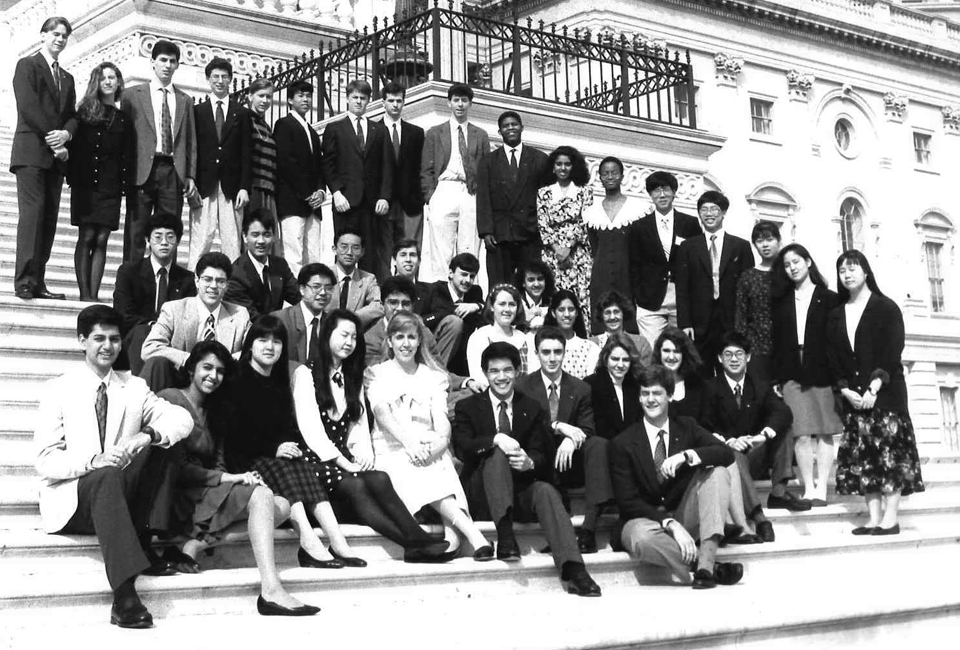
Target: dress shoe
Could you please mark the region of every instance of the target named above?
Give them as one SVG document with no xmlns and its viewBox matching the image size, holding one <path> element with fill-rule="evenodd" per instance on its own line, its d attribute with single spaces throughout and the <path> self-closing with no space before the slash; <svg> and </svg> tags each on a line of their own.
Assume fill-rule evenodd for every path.
<svg viewBox="0 0 960 650">
<path fill-rule="evenodd" d="M 880 527 L 866 526 L 859 526 L 852 529 L 851 533 L 856 536 L 860 536 L 873 535 L 875 531 Z"/>
<path fill-rule="evenodd" d="M 896 535 L 900 533 L 900 528 L 899 524 L 895 524 L 895 525 L 889 528 L 878 527 L 873 530 L 870 534 L 873 536 L 879 536 Z"/>
<path fill-rule="evenodd" d="M 520 549 L 515 539 L 506 539 L 497 542 L 496 557 L 499 560 L 509 562 L 515 562 L 520 560 Z"/>
<path fill-rule="evenodd" d="M 153 621 L 152 616 L 137 596 L 130 598 L 126 598 L 119 602 L 115 601 L 111 609 L 111 616 L 110 620 L 111 624 L 122 628 L 137 629 L 149 628 L 153 626 Z"/>
<path fill-rule="evenodd" d="M 311 616 L 319 613 L 320 608 L 314 606 L 306 605 L 294 608 L 288 608 L 264 599 L 263 596 L 259 596 L 257 602 L 257 610 L 260 615 L 267 616 L 291 616 L 295 617 L 306 616 Z"/>
<path fill-rule="evenodd" d="M 743 565 L 739 563 L 716 562 L 714 569 L 714 575 L 716 583 L 722 585 L 731 585 L 735 584 L 741 580 L 743 576 Z"/>
<path fill-rule="evenodd" d="M 330 560 L 319 560 L 311 556 L 306 550 L 301 547 L 298 551 L 298 557 L 299 565 L 304 568 L 336 569 L 340 569 L 345 566 L 342 560 L 334 558 Z"/>
<path fill-rule="evenodd" d="M 481 562 L 486 562 L 495 559 L 495 555 L 493 546 L 488 544 L 480 547 L 474 551 L 473 556 L 474 561 Z"/>
<path fill-rule="evenodd" d="M 810 500 L 811 507 L 825 507 L 828 505 L 827 501 L 823 499 L 818 499 L 817 498 Z"/>
<path fill-rule="evenodd" d="M 745 533 L 731 539 L 725 540 L 726 544 L 739 545 L 751 545 L 763 543 L 763 540 L 757 535 L 749 533 Z"/>
<path fill-rule="evenodd" d="M 34 297 L 41 299 L 65 300 L 65 294 L 59 293 L 54 293 L 49 291 L 46 287 L 42 287 L 34 290 Z"/>
<path fill-rule="evenodd" d="M 602 594 L 600 588 L 594 580 L 590 577 L 585 568 L 582 567 L 573 573 L 567 583 L 566 589 L 568 593 L 584 597 L 600 597 Z"/>
<path fill-rule="evenodd" d="M 166 549 L 161 559 L 172 566 L 176 572 L 186 574 L 195 574 L 201 572 L 201 568 L 198 562 L 193 558 L 176 548 L 171 546 Z"/>
<path fill-rule="evenodd" d="M 453 557 L 447 557 L 446 551 L 449 545 L 447 541 L 440 540 L 429 545 L 412 548 L 407 548 L 404 553 L 404 562 L 411 563 L 442 563 L 450 561 Z"/>
<path fill-rule="evenodd" d="M 358 557 L 350 557 L 342 556 L 335 552 L 331 546 L 328 550 L 334 559 L 341 561 L 345 567 L 358 568 L 366 567 L 369 564 L 364 560 Z"/>
<path fill-rule="evenodd" d="M 595 532 L 591 530 L 580 529 L 577 534 L 577 540 L 578 548 L 581 554 L 591 554 L 599 552 Z"/>
<path fill-rule="evenodd" d="M 810 510 L 812 506 L 809 501 L 797 498 L 795 495 L 789 492 L 785 492 L 784 496 L 776 496 L 772 494 L 768 495 L 767 507 L 774 509 L 785 509 L 794 512 L 806 511 Z"/>
<path fill-rule="evenodd" d="M 16 288 L 15 293 L 16 297 L 25 300 L 31 300 L 35 298 L 34 290 L 28 287 L 23 286 Z"/>
<path fill-rule="evenodd" d="M 775 541 L 775 534 L 771 521 L 764 521 L 756 524 L 756 529 L 757 535 L 762 541 L 767 543 Z"/>
<path fill-rule="evenodd" d="M 144 552 L 150 565 L 147 569 L 141 572 L 143 575 L 154 576 L 171 576 L 177 573 L 176 568 L 168 561 L 163 559 L 159 556 L 151 549 L 147 547 Z"/>
<path fill-rule="evenodd" d="M 705 569 L 697 569 L 695 572 L 693 577 L 692 588 L 696 590 L 712 589 L 712 588 L 716 587 L 717 583 L 714 573 Z"/>
</svg>

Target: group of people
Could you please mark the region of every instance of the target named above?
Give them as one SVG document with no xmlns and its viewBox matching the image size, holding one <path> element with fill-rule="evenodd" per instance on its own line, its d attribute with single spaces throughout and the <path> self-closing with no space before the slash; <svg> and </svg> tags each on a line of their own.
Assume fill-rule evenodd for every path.
<svg viewBox="0 0 960 650">
<path fill-rule="evenodd" d="M 86 365 L 57 378 L 43 395 L 37 433 L 43 521 L 47 531 L 98 535 L 115 600 L 110 621 L 124 627 L 149 627 L 153 620 L 133 587 L 137 575 L 200 571 L 203 551 L 221 542 L 234 524 L 245 519 L 261 579 L 260 614 L 302 616 L 319 612 L 286 592 L 276 572 L 272 530 L 289 519 L 299 540 L 299 566 L 319 569 L 364 568 L 339 523 L 362 523 L 398 545 L 406 562 L 448 562 L 466 551 L 478 562 L 521 559 L 514 523 L 538 520 L 567 592 L 599 597 L 582 555 L 597 552 L 599 516 L 614 506 L 620 515 L 610 546 L 669 570 L 675 581 L 702 589 L 739 582 L 744 567 L 716 559 L 719 546 L 776 540 L 755 481 L 772 481 L 765 507 L 801 511 L 825 505 L 838 435 L 836 493 L 864 495 L 870 516 L 855 535 L 897 535 L 899 498 L 923 488 L 901 361 L 905 330 L 899 308 L 880 291 L 866 256 L 852 249 L 836 260 L 837 292 L 831 291 L 808 250 L 796 242 L 783 247 L 776 223 L 758 221 L 748 242 L 723 229 L 729 202 L 720 191 L 701 194 L 695 217 L 673 209 L 678 180 L 662 170 L 645 179 L 654 210 L 621 192 L 624 164 L 610 156 L 598 166 L 604 196 L 595 200 L 584 156 L 569 146 L 545 154 L 522 142 L 522 117 L 508 110 L 497 121 L 503 145 L 491 152 L 487 133 L 469 122 L 472 88 L 454 83 L 447 92 L 451 119 L 425 132 L 401 119 L 405 90 L 385 83 L 383 122 L 363 117 L 372 89 L 362 80 L 348 84 L 348 115 L 327 125 L 321 139 L 306 121 L 313 89 L 301 81 L 286 89 L 290 113 L 272 128 L 262 119 L 276 89 L 265 79 L 250 85 L 250 110 L 229 99 L 230 63 L 216 58 L 206 68 L 212 96 L 195 107 L 169 84 L 180 57 L 174 44 L 159 40 L 153 51 L 155 80 L 121 94 L 122 77 L 112 64 L 99 65 L 76 115 L 72 111 L 72 80 L 54 63 L 69 34 L 69 22 L 55 17 L 43 26 L 44 51 L 19 63 L 14 88 L 60 106 L 31 136 L 22 110 L 14 151 L 23 230 L 45 231 L 63 161 L 70 165 L 75 222 L 81 227 L 77 267 L 83 297 L 96 300 L 106 235 L 119 224 L 120 195 L 129 195 L 124 262 L 117 275 L 113 307 L 92 304 L 79 314 L 77 331 Z M 50 247 L 19 250 L 16 295 L 51 298 L 42 271 Z M 334 217 L 333 265 L 320 263 L 319 210 L 330 192 Z M 190 269 L 176 264 L 183 198 L 191 201 Z M 568 512 L 572 489 L 583 489 L 584 517 L 576 530 Z M 474 521 L 493 521 L 497 544 L 489 543 Z M 477 284 L 483 242 L 489 291 Z M 18 158 L 30 137 L 41 160 Z M 154 536 L 182 535 L 157 553 Z M 804 493 L 789 492 L 795 462 Z M 422 523 L 438 523 L 443 534 L 428 534 Z M 209 251 L 218 229 L 222 252 Z"/>
</svg>

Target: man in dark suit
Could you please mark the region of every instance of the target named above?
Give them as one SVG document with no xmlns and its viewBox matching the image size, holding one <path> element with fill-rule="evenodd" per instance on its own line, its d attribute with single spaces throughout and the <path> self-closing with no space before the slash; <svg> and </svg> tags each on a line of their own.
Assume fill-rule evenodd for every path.
<svg viewBox="0 0 960 650">
<path fill-rule="evenodd" d="M 745 514 L 755 523 L 757 535 L 762 542 L 772 542 L 775 538 L 772 524 L 764 515 L 761 501 L 753 480 L 766 477 L 767 472 L 772 470 L 772 484 L 785 486 L 790 481 L 791 467 L 784 462 L 786 457 L 780 452 L 781 446 L 789 443 L 785 440 L 793 418 L 792 412 L 767 382 L 752 377 L 747 371 L 751 348 L 748 338 L 732 331 L 722 338 L 719 360 L 724 372 L 707 382 L 706 402 L 703 425 L 719 436 L 735 453 L 741 481 Z"/>
<path fill-rule="evenodd" d="M 159 40 L 154 44 L 151 56 L 155 79 L 124 91 L 122 109 L 131 117 L 136 135 L 137 155 L 135 181 L 136 189 L 133 204 L 128 203 L 124 239 L 124 259 L 128 261 L 143 258 L 146 220 L 155 212 L 171 214 L 179 218 L 182 214 L 184 197 L 194 197 L 197 162 L 196 133 L 192 98 L 172 85 L 172 78 L 179 65 L 180 53 L 178 46 L 168 40 Z"/>
<path fill-rule="evenodd" d="M 312 262 L 319 262 L 321 241 L 320 234 L 321 207 L 325 196 L 324 188 L 325 184 L 321 164 L 321 145 L 320 138 L 307 121 L 306 117 L 312 105 L 313 86 L 304 80 L 291 84 L 287 89 L 287 102 L 290 113 L 276 122 L 273 134 L 277 150 L 276 191 L 277 215 L 281 223 L 284 257 L 293 273 L 298 273 L 301 267 Z"/>
<path fill-rule="evenodd" d="M 301 299 L 296 280 L 284 259 L 270 254 L 272 250 L 277 221 L 268 208 L 257 208 L 243 217 L 242 228 L 246 252 L 234 261 L 224 301 L 245 307 L 249 311 L 251 322 L 257 315 L 279 310 L 285 302 L 295 306 Z"/>
<path fill-rule="evenodd" d="M 540 259 L 542 251 L 537 212 L 537 193 L 549 174 L 547 154 L 522 143 L 523 124 L 520 115 L 513 111 L 505 111 L 498 119 L 499 132 L 503 140 L 503 145 L 480 160 L 477 176 L 477 230 L 487 249 L 487 270 L 490 288 L 502 282 L 511 282 L 519 269 L 531 261 Z"/>
<path fill-rule="evenodd" d="M 520 366 L 519 351 L 508 342 L 494 342 L 482 353 L 481 364 L 489 383 L 489 389 L 461 400 L 456 404 L 452 436 L 455 452 L 464 464 L 460 477 L 474 518 L 492 520 L 497 530 L 497 559 L 510 562 L 520 560 L 520 549 L 513 530 L 513 521 L 536 519 L 542 526 L 562 580 L 567 581 L 567 591 L 582 596 L 601 596 L 601 590 L 588 574 L 579 551 L 574 530 L 559 493 L 552 484 L 554 448 L 546 413 L 534 399 L 514 390 L 516 375 Z"/>
<path fill-rule="evenodd" d="M 754 266 L 754 258 L 751 245 L 745 240 L 725 232 L 723 228 L 724 217 L 730 202 L 721 192 L 707 191 L 698 199 L 698 209 L 704 233 L 686 240 L 681 244 L 677 257 L 677 324 L 695 343 L 704 362 L 704 371 L 707 376 L 714 376 L 720 338 L 727 332 L 734 331 L 735 319 L 736 287 L 741 273 Z"/>
<path fill-rule="evenodd" d="M 149 256 L 123 263 L 118 269 L 113 297 L 114 306 L 124 319 L 121 328 L 123 344 L 118 361 L 113 367 L 117 370 L 129 369 L 134 375 L 139 375 L 143 366 L 141 350 L 144 341 L 165 302 L 195 296 L 197 292 L 194 273 L 174 263 L 174 255 L 183 233 L 182 220 L 173 215 L 160 213 L 154 215 L 148 220 L 146 245 L 150 252 Z"/>
<path fill-rule="evenodd" d="M 371 252 L 360 260 L 360 267 L 384 280 L 389 274 L 388 248 L 381 248 L 380 220 L 386 217 L 389 210 L 393 187 L 394 152 L 384 124 L 370 121 L 364 114 L 373 92 L 368 82 L 354 79 L 346 87 L 348 111 L 343 118 L 325 125 L 322 143 L 322 164 L 326 182 L 332 195 L 334 231 L 338 233 L 348 227 L 357 229 Z"/>
<path fill-rule="evenodd" d="M 289 357 L 290 361 L 311 365 L 319 343 L 319 329 L 331 300 L 336 282 L 336 276 L 332 269 L 321 263 L 311 263 L 301 268 L 297 278 L 298 289 L 301 297 L 301 302 L 272 313 L 284 323 L 288 331 Z"/>
<path fill-rule="evenodd" d="M 673 375 L 664 367 L 654 365 L 643 370 L 639 379 L 643 419 L 629 427 L 611 442 L 609 450 L 611 479 L 620 514 L 622 546 L 632 555 L 646 563 L 669 568 L 676 579 L 697 589 L 734 584 L 742 578 L 743 566 L 737 563 L 720 563 L 715 560 L 717 550 L 724 535 L 724 517 L 729 508 L 731 475 L 726 468 L 734 462 L 734 452 L 689 417 L 668 417 L 668 407 L 674 387 Z M 695 569 L 691 577 L 691 566 L 696 560 Z"/>
<path fill-rule="evenodd" d="M 534 341 L 540 364 L 540 370 L 520 378 L 516 384 L 517 390 L 537 400 L 548 415 L 557 451 L 554 460 L 554 466 L 562 488 L 585 487 L 585 510 L 583 524 L 578 534 L 578 545 L 581 553 L 597 553 L 596 526 L 602 507 L 613 499 L 608 468 L 608 439 L 596 435 L 590 387 L 584 382 L 563 371 L 562 365 L 565 349 L 565 339 L 561 331 L 554 327 L 544 327 L 537 332 Z"/>
<path fill-rule="evenodd" d="M 237 259 L 241 254 L 240 225 L 251 187 L 252 141 L 252 116 L 249 109 L 230 99 L 230 83 L 233 77 L 232 64 L 226 59 L 215 57 L 206 65 L 205 72 L 212 94 L 204 101 L 194 106 L 198 156 L 196 183 L 201 203 L 190 210 L 190 233 L 189 268 L 194 268 L 199 257 L 211 249 L 215 233 L 219 230 L 221 251 L 231 259 Z"/>
<path fill-rule="evenodd" d="M 393 245 L 391 257 L 393 262 L 394 275 L 408 279 L 413 283 L 416 291 L 412 308 L 413 313 L 421 314 L 423 302 L 431 290 L 431 284 L 418 279 L 420 260 L 420 245 L 415 239 L 401 239 Z"/>
<path fill-rule="evenodd" d="M 646 178 L 646 190 L 654 203 L 654 211 L 632 224 L 629 231 L 629 268 L 634 301 L 637 308 L 637 324 L 640 335 L 646 337 L 652 346 L 667 325 L 677 326 L 677 308 L 676 285 L 678 248 L 687 239 L 702 234 L 699 219 L 674 209 L 673 205 L 678 185 L 676 177 L 668 172 L 655 171 Z"/>
<path fill-rule="evenodd" d="M 40 298 L 64 300 L 65 295 L 50 292 L 45 285 L 45 271 L 52 249 L 58 219 L 61 194 L 68 151 L 66 147 L 77 127 L 75 116 L 76 94 L 73 76 L 61 69 L 58 60 L 72 31 L 70 23 L 63 16 L 46 19 L 41 28 L 41 51 L 19 60 L 14 73 L 13 86 L 18 114 L 9 170 L 16 175 L 19 214 L 14 285 L 16 296 L 22 299 Z"/>
<path fill-rule="evenodd" d="M 480 266 L 478 258 L 469 253 L 460 253 L 452 258 L 449 265 L 448 280 L 434 282 L 422 303 L 420 312 L 425 324 L 436 336 L 440 350 L 450 360 L 448 366 L 453 371 L 467 376 L 466 342 L 472 332 L 483 324 L 482 315 L 484 303 L 482 290 L 474 283 Z"/>
<path fill-rule="evenodd" d="M 383 123 L 393 156 L 390 160 L 393 164 L 393 179 L 392 198 L 387 218 L 381 222 L 378 256 L 387 267 L 382 271 L 389 276 L 387 253 L 402 240 L 414 240 L 419 251 L 423 240 L 423 196 L 419 176 L 425 136 L 422 128 L 401 119 L 406 89 L 396 82 L 388 82 L 383 87 L 382 92 L 384 111 Z"/>
</svg>

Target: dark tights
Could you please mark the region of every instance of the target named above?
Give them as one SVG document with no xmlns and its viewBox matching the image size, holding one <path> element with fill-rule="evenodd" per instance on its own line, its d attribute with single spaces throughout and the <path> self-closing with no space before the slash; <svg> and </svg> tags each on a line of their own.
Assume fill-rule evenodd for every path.
<svg viewBox="0 0 960 650">
<path fill-rule="evenodd" d="M 359 522 L 372 528 L 380 534 L 405 548 L 411 548 L 437 542 L 420 527 L 397 494 L 387 473 L 374 470 L 360 473 L 356 476 L 345 473 L 332 494 L 332 502 L 336 510 L 346 507 L 351 510 Z"/>
<path fill-rule="evenodd" d="M 97 300 L 105 265 L 106 252 L 110 233 L 110 227 L 91 224 L 80 226 L 78 239 L 75 251 L 75 268 L 81 300 Z"/>
</svg>

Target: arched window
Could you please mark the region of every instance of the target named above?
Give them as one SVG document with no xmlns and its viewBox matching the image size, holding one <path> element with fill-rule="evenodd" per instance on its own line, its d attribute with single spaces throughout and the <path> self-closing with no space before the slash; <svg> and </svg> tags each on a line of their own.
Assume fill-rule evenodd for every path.
<svg viewBox="0 0 960 650">
<path fill-rule="evenodd" d="M 922 246 L 922 255 L 925 263 L 927 280 L 929 285 L 930 306 L 932 311 L 936 313 L 944 312 L 947 307 L 945 296 L 946 292 L 946 282 L 951 264 L 949 248 L 954 230 L 953 223 L 945 216 L 937 212 L 927 212 L 916 223 L 921 236 Z"/>
<path fill-rule="evenodd" d="M 747 202 L 751 209 L 755 222 L 763 219 L 775 222 L 780 228 L 783 244 L 791 243 L 795 237 L 795 229 L 794 216 L 798 208 L 797 202 L 789 191 L 778 183 L 766 183 L 759 186 L 746 196 Z"/>
<path fill-rule="evenodd" d="M 865 243 L 864 232 L 864 212 L 861 203 L 853 197 L 844 199 L 840 208 L 840 230 L 842 251 L 846 251 L 851 249 L 864 250 Z"/>
</svg>

